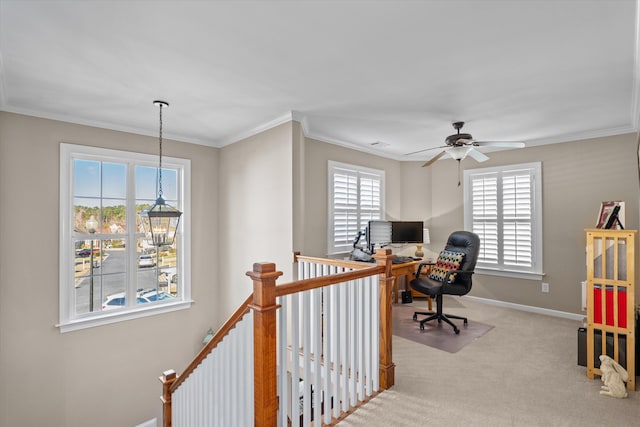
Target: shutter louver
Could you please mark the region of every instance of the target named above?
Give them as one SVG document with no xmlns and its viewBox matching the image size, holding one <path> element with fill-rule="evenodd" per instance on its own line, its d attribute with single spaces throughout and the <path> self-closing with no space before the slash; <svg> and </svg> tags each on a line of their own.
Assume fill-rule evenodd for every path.
<svg viewBox="0 0 640 427">
<path fill-rule="evenodd" d="M 504 175 L 502 180 L 503 190 L 503 218 L 504 264 L 508 265 L 528 267 L 532 267 L 532 185 L 530 173 Z"/>
<path fill-rule="evenodd" d="M 357 175 L 351 171 L 343 170 L 336 170 L 334 175 L 333 198 L 334 225 L 333 230 L 333 243 L 335 247 L 343 246 L 351 243 L 357 230 L 358 191 L 357 180 Z"/>
<path fill-rule="evenodd" d="M 497 264 L 499 260 L 498 241 L 498 199 L 497 176 L 494 174 L 477 176 L 472 179 L 472 231 L 480 237 L 481 245 L 478 261 L 490 264 Z"/>
</svg>

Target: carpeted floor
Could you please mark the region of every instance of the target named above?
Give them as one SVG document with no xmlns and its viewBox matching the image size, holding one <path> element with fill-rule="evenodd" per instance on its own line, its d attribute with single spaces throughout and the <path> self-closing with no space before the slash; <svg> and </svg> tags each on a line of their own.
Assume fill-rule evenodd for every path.
<svg viewBox="0 0 640 427">
<path fill-rule="evenodd" d="M 339 423 L 340 426 L 395 427 L 427 426 L 468 427 L 480 426 L 503 427 L 556 426 L 570 427 L 633 426 L 640 425 L 640 391 L 630 392 L 628 399 L 615 399 L 598 394 L 602 383 L 599 378 L 591 380 L 586 377 L 586 368 L 577 365 L 577 329 L 581 326 L 581 322 L 488 305 L 463 297 L 446 297 L 445 302 L 446 312 L 468 316 L 469 322 L 476 321 L 495 326 L 490 332 L 470 343 L 457 353 L 449 353 L 396 336 L 393 337 L 393 358 L 395 365 L 395 386 L 376 397 Z M 425 307 L 425 301 L 414 301 L 413 306 Z"/>
<path fill-rule="evenodd" d="M 416 310 L 421 310 L 423 309 L 410 305 L 402 305 L 398 304 L 393 306 L 393 335 L 397 336 L 441 350 L 451 353 L 456 353 L 470 343 L 481 337 L 494 327 L 480 322 L 473 319 L 468 319 L 468 323 L 465 327 L 462 320 L 453 319 L 452 321 L 459 327 L 460 333 L 456 335 L 452 327 L 443 322 L 440 325 L 436 320 L 425 323 L 425 327 L 422 331 L 419 326 L 419 320 L 427 317 L 423 315 L 418 315 L 418 321 L 413 321 L 413 315 Z"/>
</svg>

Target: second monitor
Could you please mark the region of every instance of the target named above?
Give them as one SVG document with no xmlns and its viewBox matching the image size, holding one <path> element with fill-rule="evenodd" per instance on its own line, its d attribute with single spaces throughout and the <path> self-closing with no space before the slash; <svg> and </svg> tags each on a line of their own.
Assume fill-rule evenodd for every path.
<svg viewBox="0 0 640 427">
<path fill-rule="evenodd" d="M 424 224 L 423 221 L 392 221 L 392 235 L 391 237 L 392 243 L 423 243 L 423 228 Z"/>
<path fill-rule="evenodd" d="M 389 221 L 377 220 L 375 221 L 369 221 L 366 236 L 368 245 L 371 252 L 377 247 L 382 247 L 392 243 L 423 243 L 423 221 Z"/>
</svg>

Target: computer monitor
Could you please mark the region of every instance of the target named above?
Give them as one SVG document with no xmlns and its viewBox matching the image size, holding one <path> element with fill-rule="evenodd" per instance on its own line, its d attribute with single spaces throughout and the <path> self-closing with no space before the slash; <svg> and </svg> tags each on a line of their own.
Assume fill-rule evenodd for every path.
<svg viewBox="0 0 640 427">
<path fill-rule="evenodd" d="M 423 243 L 423 237 L 424 221 L 393 221 L 391 224 L 391 243 Z"/>
<path fill-rule="evenodd" d="M 366 238 L 369 251 L 373 253 L 375 247 L 381 247 L 390 243 L 392 239 L 392 225 L 390 221 L 378 220 L 373 220 L 368 222 L 368 226 L 366 232 Z"/>
</svg>

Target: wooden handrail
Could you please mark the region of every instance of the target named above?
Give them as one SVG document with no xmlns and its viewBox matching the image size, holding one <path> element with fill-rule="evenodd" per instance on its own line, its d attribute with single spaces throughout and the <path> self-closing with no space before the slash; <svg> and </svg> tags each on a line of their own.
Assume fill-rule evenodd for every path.
<svg viewBox="0 0 640 427">
<path fill-rule="evenodd" d="M 306 261 L 321 264 L 336 265 L 334 266 L 349 268 L 359 269 L 371 267 L 374 264 L 367 262 L 357 261 L 353 260 L 335 259 L 316 257 L 306 256 L 300 255 L 297 251 L 294 255 L 294 262 Z"/>
<path fill-rule="evenodd" d="M 322 276 L 314 278 L 300 280 L 276 286 L 276 296 L 279 297 L 322 287 L 339 283 L 350 281 L 377 274 L 382 274 L 384 271 L 384 267 L 370 264 L 368 268 L 341 273 L 328 276 Z"/>
<path fill-rule="evenodd" d="M 172 383 L 170 390 L 172 394 L 180 385 L 203 361 L 207 356 L 222 340 L 229 332 L 241 319 L 245 314 L 249 312 L 249 308 L 250 304 L 253 300 L 253 294 L 251 294 L 216 333 L 211 340 L 207 343 L 179 377 Z"/>
</svg>

